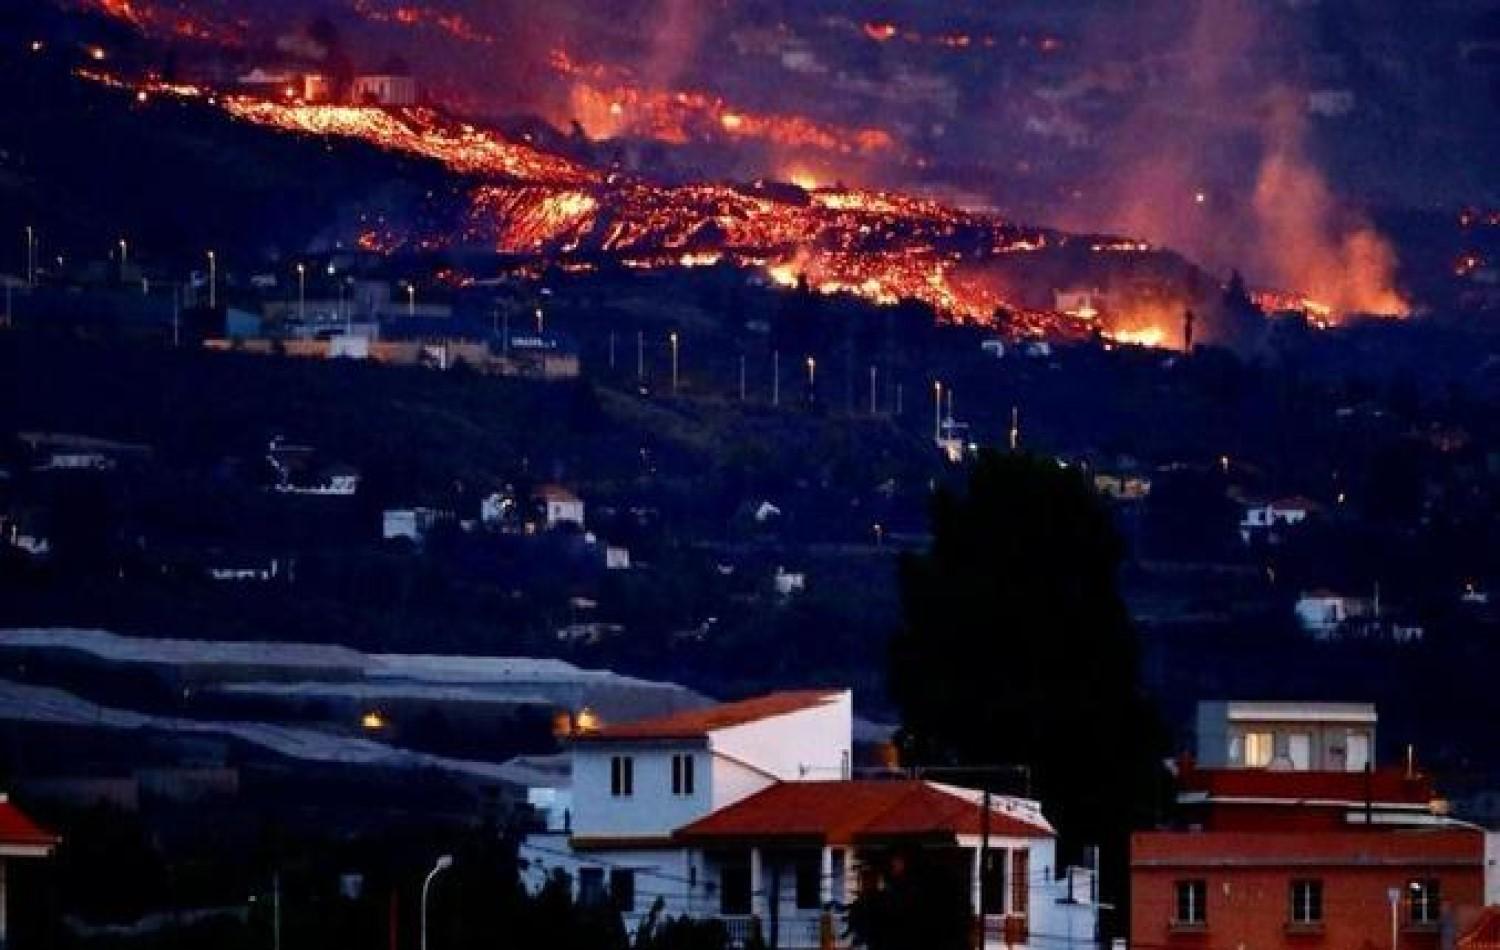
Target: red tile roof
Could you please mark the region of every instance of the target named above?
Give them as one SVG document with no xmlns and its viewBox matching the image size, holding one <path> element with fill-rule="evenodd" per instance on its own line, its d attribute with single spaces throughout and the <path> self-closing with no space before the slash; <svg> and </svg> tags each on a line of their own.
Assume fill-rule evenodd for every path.
<svg viewBox="0 0 1500 950">
<path fill-rule="evenodd" d="M 635 740 L 704 738 L 710 732 L 817 707 L 835 701 L 842 691 L 808 690 L 779 692 L 702 709 L 671 714 L 656 718 L 605 726 L 577 735 L 579 740 Z"/>
<path fill-rule="evenodd" d="M 1459 938 L 1456 945 L 1458 950 L 1500 950 L 1500 907 L 1488 907 L 1482 911 L 1477 919 Z"/>
<path fill-rule="evenodd" d="M 1131 863 L 1134 868 L 1168 867 L 1258 866 L 1263 867 L 1309 866 L 1469 866 L 1482 870 L 1484 859 L 1484 833 L 1476 828 L 1448 827 L 1309 832 L 1142 832 L 1131 836 Z"/>
<path fill-rule="evenodd" d="M 0 795 L 0 848 L 10 847 L 33 848 L 50 848 L 58 842 L 58 838 L 37 825 L 3 795 Z"/>
<path fill-rule="evenodd" d="M 1214 799 L 1244 798 L 1362 802 L 1427 805 L 1435 798 L 1430 778 L 1420 774 L 1409 777 L 1402 768 L 1381 769 L 1369 774 L 1362 772 L 1302 771 L 1279 771 L 1259 769 L 1207 769 L 1187 768 L 1179 776 L 1179 789 L 1184 792 L 1204 792 Z"/>
<path fill-rule="evenodd" d="M 977 793 L 917 780 L 847 780 L 778 783 L 678 830 L 678 838 L 690 840 L 776 838 L 844 844 L 875 839 L 911 837 L 937 837 L 949 840 L 956 835 L 980 835 L 984 818 Z M 1051 837 L 1054 833 L 1038 813 L 1019 810 L 1007 799 L 998 796 L 992 805 L 989 829 L 995 837 Z"/>
</svg>

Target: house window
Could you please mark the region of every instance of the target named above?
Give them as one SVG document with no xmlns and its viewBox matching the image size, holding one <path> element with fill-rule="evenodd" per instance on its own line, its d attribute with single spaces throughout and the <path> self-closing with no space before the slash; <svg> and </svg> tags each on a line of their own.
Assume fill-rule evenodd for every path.
<svg viewBox="0 0 1500 950">
<path fill-rule="evenodd" d="M 1274 735 L 1269 732 L 1252 732 L 1246 734 L 1244 750 L 1245 766 L 1253 768 L 1264 768 L 1270 764 L 1274 755 Z"/>
<path fill-rule="evenodd" d="M 795 871 L 796 907 L 800 910 L 812 910 L 821 907 L 821 868 L 818 854 L 798 856 Z"/>
<path fill-rule="evenodd" d="M 1029 885 L 1030 881 L 1029 862 L 1029 849 L 1018 849 L 1011 852 L 1012 861 L 1011 876 L 1011 915 L 1026 916 L 1029 910 Z"/>
<path fill-rule="evenodd" d="M 1437 879 L 1416 879 L 1408 882 L 1407 893 L 1410 908 L 1409 919 L 1412 924 L 1421 925 L 1435 924 L 1439 922 L 1441 910 L 1440 883 Z"/>
<path fill-rule="evenodd" d="M 1356 733 L 1352 732 L 1347 736 L 1346 747 L 1345 770 L 1351 772 L 1361 772 L 1366 770 L 1370 763 L 1370 739 L 1367 733 Z"/>
<path fill-rule="evenodd" d="M 1321 924 L 1323 920 L 1323 888 L 1321 880 L 1313 879 L 1293 880 L 1290 890 L 1290 919 L 1293 924 L 1306 925 Z"/>
<path fill-rule="evenodd" d="M 1207 892 L 1206 881 L 1199 879 L 1177 881 L 1175 887 L 1175 915 L 1173 923 L 1179 925 L 1191 925 L 1200 926 L 1206 924 L 1206 900 Z"/>
<path fill-rule="evenodd" d="M 982 884 L 982 913 L 986 915 L 999 915 L 1005 913 L 1006 879 L 1006 864 L 1007 852 L 1002 849 L 994 849 L 986 852 Z"/>
<path fill-rule="evenodd" d="M 694 793 L 694 757 L 690 755 L 673 755 L 672 760 L 672 794 L 689 796 Z"/>
<path fill-rule="evenodd" d="M 720 911 L 721 915 L 738 916 L 748 915 L 751 911 L 751 876 L 748 861 L 747 862 L 727 864 L 720 869 Z"/>
<path fill-rule="evenodd" d="M 613 756 L 611 760 L 611 795 L 615 797 L 627 797 L 633 795 L 633 758 L 629 756 Z"/>
<path fill-rule="evenodd" d="M 1311 769 L 1311 736 L 1306 733 L 1293 733 L 1288 738 L 1287 754 L 1292 768 L 1298 771 L 1305 771 Z"/>
<path fill-rule="evenodd" d="M 604 876 L 603 869 L 595 867 L 587 867 L 579 870 L 578 877 L 578 900 L 580 904 L 592 906 L 603 903 L 605 897 Z"/>
<path fill-rule="evenodd" d="M 613 907 L 622 912 L 633 912 L 635 908 L 635 871 L 630 869 L 615 869 L 610 872 L 609 883 L 609 893 Z"/>
</svg>

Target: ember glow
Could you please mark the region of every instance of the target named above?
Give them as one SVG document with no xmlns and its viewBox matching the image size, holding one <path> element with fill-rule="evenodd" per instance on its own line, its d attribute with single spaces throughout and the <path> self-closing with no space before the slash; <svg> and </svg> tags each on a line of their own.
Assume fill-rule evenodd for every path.
<svg viewBox="0 0 1500 950">
<path fill-rule="evenodd" d="M 795 115 L 760 113 L 735 107 L 721 97 L 701 90 L 655 89 L 640 83 L 629 69 L 578 61 L 563 50 L 554 50 L 549 59 L 552 68 L 569 83 L 568 115 L 555 118 L 577 122 L 593 137 L 605 139 L 634 136 L 675 144 L 721 140 L 757 140 L 782 149 L 815 151 L 850 156 L 890 155 L 896 151 L 896 142 L 888 132 L 874 127 L 848 128 Z"/>
</svg>

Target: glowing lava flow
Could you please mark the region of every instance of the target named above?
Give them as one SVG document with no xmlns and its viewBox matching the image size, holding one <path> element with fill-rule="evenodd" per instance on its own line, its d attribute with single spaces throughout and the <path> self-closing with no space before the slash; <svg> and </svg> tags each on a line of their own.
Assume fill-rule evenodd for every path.
<svg viewBox="0 0 1500 950">
<path fill-rule="evenodd" d="M 552 69 L 571 82 L 567 120 L 576 120 L 591 135 L 607 139 L 629 134 L 674 144 L 720 140 L 760 140 L 781 148 L 811 150 L 847 156 L 889 155 L 896 150 L 896 142 L 888 132 L 874 127 L 850 128 L 789 114 L 759 113 L 737 108 L 718 96 L 703 91 L 642 88 L 627 69 L 577 61 L 560 49 L 550 55 Z"/>
</svg>

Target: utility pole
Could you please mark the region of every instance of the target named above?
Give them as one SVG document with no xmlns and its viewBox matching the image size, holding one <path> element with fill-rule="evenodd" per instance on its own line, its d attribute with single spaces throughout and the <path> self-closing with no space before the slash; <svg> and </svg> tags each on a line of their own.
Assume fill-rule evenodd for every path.
<svg viewBox="0 0 1500 950">
<path fill-rule="evenodd" d="M 1012 453 L 1018 451 L 1020 440 L 1020 434 L 1019 411 L 1018 406 L 1013 406 L 1011 414 L 1011 424 L 1009 434 L 1009 446 Z"/>
<path fill-rule="evenodd" d="M 645 377 L 644 370 L 644 331 L 637 331 L 637 378 L 638 382 L 644 382 Z"/>
<path fill-rule="evenodd" d="M 869 412 L 871 416 L 875 416 L 877 412 L 877 368 L 872 364 L 869 368 Z"/>
<path fill-rule="evenodd" d="M 741 403 L 746 402 L 746 356 L 742 353 L 739 357 L 739 399 Z"/>
<path fill-rule="evenodd" d="M 895 402 L 895 413 L 898 418 L 903 415 L 904 397 L 904 384 L 898 382 L 896 385 Z"/>
<path fill-rule="evenodd" d="M 615 331 L 611 330 L 608 336 L 608 366 L 611 371 L 615 370 L 616 366 L 616 335 Z"/>
<path fill-rule="evenodd" d="M 779 407 L 779 350 L 773 350 L 773 369 L 772 392 L 772 403 L 773 407 Z"/>
<path fill-rule="evenodd" d="M 35 250 L 36 246 L 35 231 L 33 225 L 26 225 L 25 229 L 26 243 L 26 271 L 28 288 L 33 288 L 35 284 Z"/>
<path fill-rule="evenodd" d="M 217 295 L 216 286 L 217 282 L 216 259 L 216 253 L 212 250 L 207 250 L 207 259 L 209 267 L 209 303 L 210 309 L 216 309 L 217 303 Z"/>
<path fill-rule="evenodd" d="M 279 870 L 273 873 L 272 909 L 273 917 L 273 950 L 281 950 L 281 888 Z"/>
<path fill-rule="evenodd" d="M 510 342 L 509 333 L 509 312 L 508 310 L 503 313 L 502 320 L 503 325 L 502 348 L 502 357 L 507 360 L 509 356 L 509 346 Z"/>
</svg>

